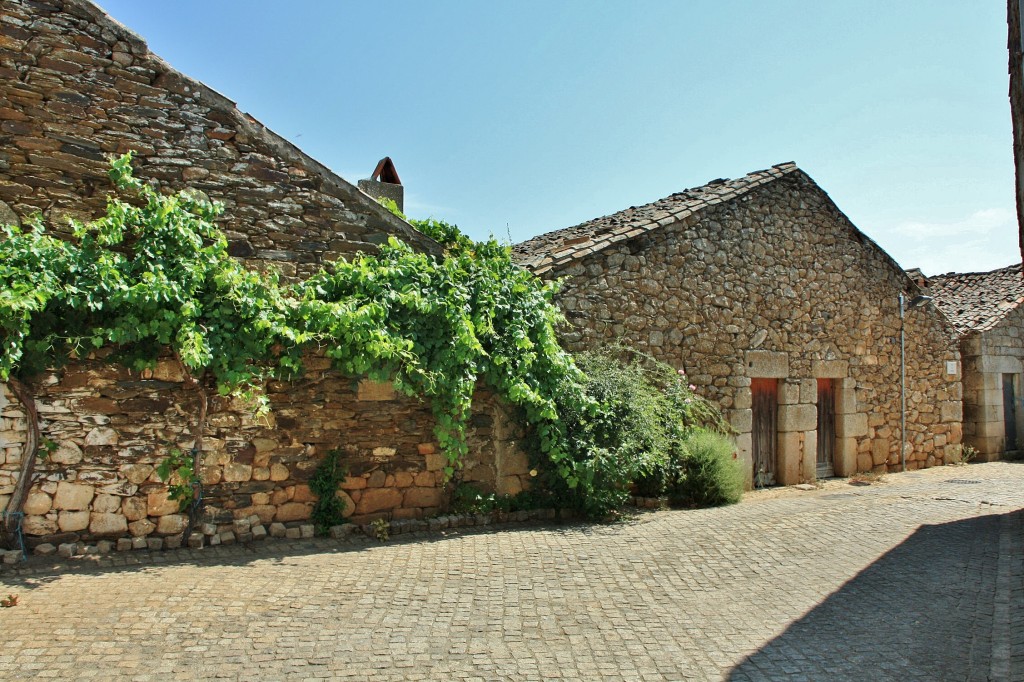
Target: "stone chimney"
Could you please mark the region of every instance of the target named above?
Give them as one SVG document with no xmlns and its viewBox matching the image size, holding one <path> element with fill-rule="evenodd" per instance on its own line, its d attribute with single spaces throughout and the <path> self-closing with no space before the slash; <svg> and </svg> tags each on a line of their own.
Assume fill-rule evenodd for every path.
<svg viewBox="0 0 1024 682">
<path fill-rule="evenodd" d="M 394 201 L 400 210 L 404 212 L 404 190 L 394 165 L 390 157 L 384 157 L 377 165 L 373 173 L 369 179 L 358 180 L 358 187 L 364 192 L 377 199 L 386 198 Z"/>
<path fill-rule="evenodd" d="M 922 293 L 927 294 L 929 293 L 930 285 L 930 281 L 924 274 L 920 268 L 913 268 L 905 270 L 905 271 L 909 278 L 921 289 Z"/>
</svg>

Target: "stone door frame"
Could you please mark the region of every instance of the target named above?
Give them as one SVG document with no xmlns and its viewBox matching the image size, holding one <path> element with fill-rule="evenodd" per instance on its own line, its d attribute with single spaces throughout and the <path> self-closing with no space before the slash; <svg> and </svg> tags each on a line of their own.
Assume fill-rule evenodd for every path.
<svg viewBox="0 0 1024 682">
<path fill-rule="evenodd" d="M 1020 401 L 1024 363 L 1016 357 L 1007 355 L 983 355 L 975 359 L 973 370 L 965 370 L 963 412 L 965 427 L 964 443 L 976 448 L 982 461 L 996 460 L 1005 452 L 1006 434 L 1004 419 L 1003 376 L 1009 374 L 1015 375 L 1015 398 Z M 1018 441 L 1024 436 L 1024 409 L 1018 404 L 1015 413 Z"/>
<path fill-rule="evenodd" d="M 748 485 L 753 485 L 752 418 L 752 398 L 750 381 L 761 378 L 778 380 L 778 435 L 776 471 L 776 484 L 789 485 L 815 481 L 817 477 L 817 461 L 818 379 L 830 379 L 834 381 L 835 419 L 834 476 L 848 476 L 856 473 L 859 441 L 868 435 L 868 414 L 858 410 L 855 380 L 849 376 L 849 362 L 839 360 L 812 360 L 810 376 L 790 377 L 789 353 L 766 351 L 746 351 L 742 371 L 746 376 L 737 388 L 733 409 L 729 412 L 730 422 L 737 431 L 737 449 L 748 473 Z"/>
</svg>

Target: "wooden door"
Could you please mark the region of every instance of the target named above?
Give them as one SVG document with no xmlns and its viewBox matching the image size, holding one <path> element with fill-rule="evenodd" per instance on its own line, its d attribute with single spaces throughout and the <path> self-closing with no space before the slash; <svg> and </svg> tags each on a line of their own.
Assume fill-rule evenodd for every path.
<svg viewBox="0 0 1024 682">
<path fill-rule="evenodd" d="M 1013 374 L 1002 374 L 1003 392 L 1003 411 L 1004 417 L 1005 451 L 1014 451 L 1018 450 L 1017 441 L 1015 391 Z"/>
<path fill-rule="evenodd" d="M 755 486 L 774 485 L 776 478 L 777 446 L 777 379 L 756 379 L 751 380 L 752 406 L 752 436 L 753 482 Z"/>
<path fill-rule="evenodd" d="M 816 476 L 820 479 L 834 476 L 835 428 L 835 396 L 833 379 L 817 379 L 818 396 L 817 407 L 817 459 Z"/>
</svg>

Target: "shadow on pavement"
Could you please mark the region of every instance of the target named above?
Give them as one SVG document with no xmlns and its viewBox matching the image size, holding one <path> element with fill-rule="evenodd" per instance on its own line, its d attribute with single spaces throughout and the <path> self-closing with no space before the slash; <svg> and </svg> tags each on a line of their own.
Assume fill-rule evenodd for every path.
<svg viewBox="0 0 1024 682">
<path fill-rule="evenodd" d="M 359 534 L 348 540 L 317 538 L 297 540 L 269 540 L 257 543 L 223 545 L 196 550 L 186 549 L 153 552 L 146 550 L 113 554 L 109 556 L 83 557 L 61 561 L 32 557 L 28 566 L 19 573 L 0 573 L 0 590 L 32 590 L 71 576 L 113 574 L 124 572 L 153 572 L 176 566 L 242 566 L 258 561 L 269 562 L 274 565 L 284 565 L 294 559 L 312 555 L 343 554 L 371 551 L 375 548 L 427 543 L 439 543 L 467 536 L 493 533 L 543 530 L 556 533 L 592 533 L 592 526 L 576 519 L 550 520 L 495 524 L 415 533 L 393 536 L 385 544 Z"/>
<path fill-rule="evenodd" d="M 989 680 L 992 669 L 993 633 L 998 641 L 1010 628 L 1010 624 L 996 620 L 996 609 L 1001 524 L 1019 522 L 1024 510 L 1001 515 L 988 515 L 944 524 L 923 526 L 844 585 L 766 645 L 731 669 L 728 679 L 737 681 L 774 679 L 809 680 Z M 1014 598 L 1007 612 L 1021 614 L 1020 590 L 1010 590 L 1002 598 Z M 1012 574 L 1020 576 L 1019 565 Z"/>
</svg>

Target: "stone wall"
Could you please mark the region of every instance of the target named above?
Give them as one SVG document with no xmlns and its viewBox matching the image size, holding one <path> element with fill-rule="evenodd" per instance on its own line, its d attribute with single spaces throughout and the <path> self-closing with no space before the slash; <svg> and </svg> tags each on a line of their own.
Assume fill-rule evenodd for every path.
<svg viewBox="0 0 1024 682">
<path fill-rule="evenodd" d="M 222 225 L 230 239 L 232 254 L 261 267 L 271 263 L 287 277 L 309 275 L 323 263 L 357 251 L 371 252 L 393 233 L 420 249 L 435 250 L 438 245 L 386 211 L 372 199 L 235 107 L 233 102 L 204 85 L 181 74 L 153 55 L 141 39 L 85 0 L 31 2 L 0 0 L 0 222 L 9 223 L 38 211 L 57 232 L 65 228 L 68 216 L 87 221 L 101 214 L 112 188 L 106 174 L 109 156 L 135 150 L 137 175 L 170 190 L 192 187 L 227 205 Z"/>
<path fill-rule="evenodd" d="M 258 418 L 247 405 L 220 396 L 212 399 L 202 461 L 207 541 L 254 526 L 308 520 L 315 498 L 307 484 L 322 457 L 333 448 L 341 448 L 349 475 L 340 487 L 350 520 L 364 523 L 374 519 L 422 519 L 446 509 L 451 486 L 444 486 L 445 458 L 432 439 L 434 420 L 427 404 L 395 394 L 390 385 L 339 377 L 322 357 L 307 358 L 307 373 L 300 381 L 269 384 L 270 413 Z M 70 542 L 122 537 L 170 539 L 182 531 L 187 519 L 167 497 L 167 486 L 154 471 L 171 447 L 191 448 L 191 426 L 199 400 L 185 385 L 177 364 L 169 360 L 143 375 L 93 359 L 45 376 L 37 398 L 44 437 L 55 442 L 58 449 L 37 464 L 36 479 L 25 506 L 25 532 L 34 542 Z M 492 393 L 480 389 L 475 399 L 469 436 L 470 454 L 458 477 L 485 489 L 515 494 L 527 483 L 529 464 L 514 444 L 520 434 Z M 0 508 L 4 508 L 17 478 L 25 432 L 24 411 L 0 384 Z"/>
<path fill-rule="evenodd" d="M 964 443 L 975 448 L 981 461 L 993 461 L 1006 451 L 1018 451 L 1024 441 L 1024 411 L 1020 401 L 1024 368 L 1024 308 L 1019 307 L 1010 313 L 994 328 L 984 332 L 970 332 L 961 341 L 964 371 Z M 1017 400 L 1014 411 L 1017 440 L 1011 444 L 1007 437 L 1004 404 L 1004 381 L 1008 378 L 1013 382 L 1013 392 Z"/>
<path fill-rule="evenodd" d="M 684 370 L 702 395 L 719 403 L 738 432 L 739 455 L 751 462 L 751 378 L 778 378 L 778 481 L 789 484 L 813 478 L 816 443 L 817 378 L 833 378 L 836 391 L 835 473 L 848 475 L 861 470 L 900 469 L 900 377 L 898 293 L 915 287 L 893 260 L 849 223 L 824 192 L 801 172 L 794 172 L 726 202 L 714 205 L 658 227 L 550 270 L 545 276 L 569 278 L 558 298 L 571 324 L 564 337 L 574 349 L 598 348 L 622 340 Z M 930 306 L 906 313 L 908 469 L 948 462 L 959 455 L 961 436 L 961 386 L 957 340 L 941 315 Z"/>
<path fill-rule="evenodd" d="M 39 211 L 52 230 L 64 235 L 69 217 L 85 221 L 102 215 L 111 187 L 107 177 L 109 156 L 135 150 L 137 175 L 168 191 L 192 188 L 227 206 L 221 224 L 229 237 L 231 253 L 255 267 L 278 269 L 287 280 L 309 276 L 324 263 L 357 252 L 372 252 L 392 234 L 425 252 L 440 253 L 440 247 L 356 188 L 239 110 L 226 97 L 174 70 L 147 49 L 146 43 L 86 0 L 0 1 L 0 223 L 11 224 Z M 442 471 L 445 461 L 433 440 L 434 419 L 424 403 L 394 395 L 391 388 L 336 376 L 323 358 L 313 357 L 302 382 L 269 385 L 271 412 L 258 421 L 247 407 L 218 397 L 212 402 L 202 466 L 208 542 L 270 523 L 291 523 L 308 519 L 314 500 L 307 481 L 326 452 L 342 447 L 350 475 L 341 487 L 353 520 L 422 518 L 443 509 L 448 500 Z M 190 423 L 198 403 L 171 361 L 145 376 L 92 359 L 48 376 L 37 400 L 45 436 L 59 447 L 41 463 L 26 508 L 25 530 L 35 541 L 130 536 L 138 541 L 176 537 L 186 520 L 153 470 L 172 447 L 190 449 Z M 528 465 L 513 443 L 519 435 L 497 400 L 483 389 L 477 395 L 470 434 L 470 456 L 459 476 L 484 488 L 515 494 L 526 484 Z M 0 508 L 5 508 L 18 474 L 25 429 L 24 413 L 0 384 Z"/>
</svg>

